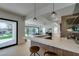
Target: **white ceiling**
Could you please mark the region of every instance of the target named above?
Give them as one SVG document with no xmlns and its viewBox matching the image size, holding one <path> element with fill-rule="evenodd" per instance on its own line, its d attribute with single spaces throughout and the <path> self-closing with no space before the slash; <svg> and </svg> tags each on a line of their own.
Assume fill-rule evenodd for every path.
<svg viewBox="0 0 79 59">
<path fill-rule="evenodd" d="M 8 11 L 22 15 L 27 15 L 31 12 L 34 12 L 34 4 L 32 3 L 0 3 L 0 8 L 5 10 Z M 46 3 L 44 4 L 37 4 L 37 10 L 39 10 L 47 6 L 48 5 L 50 5 Z"/>
<path fill-rule="evenodd" d="M 21 15 L 21 16 L 26 16 L 26 18 L 31 20 L 26 20 L 26 23 L 25 24 L 29 23 L 29 22 L 34 23 L 32 22 L 33 19 L 32 18 L 34 16 L 34 3 L 0 3 L 0 8 L 6 11 L 5 11 L 12 12 L 12 13 L 18 14 L 18 15 Z M 40 23 L 39 24 L 52 24 L 52 21 L 51 21 L 52 20 L 51 17 L 49 16 L 51 11 L 52 12 L 53 4 L 52 3 L 38 3 L 36 4 L 36 8 L 37 8 L 37 16 L 39 16 L 38 18 L 38 22 L 36 24 Z M 55 3 L 55 8 L 54 8 L 57 13 L 58 16 L 62 16 L 62 15 L 69 15 L 69 14 L 72 14 L 74 10 L 75 7 L 75 3 L 72 4 L 72 3 Z M 60 17 L 58 22 L 60 22 Z M 39 18 L 41 16 L 41 18 Z M 31 18 L 31 19 L 30 18 Z M 35 24 L 35 23 L 34 24 Z"/>
<path fill-rule="evenodd" d="M 20 14 L 18 15 L 29 16 L 27 17 L 31 16 L 29 17 L 33 16 L 34 12 L 34 4 L 32 3 L 0 3 L 0 8 L 5 9 L 3 10 L 9 11 L 13 13 Z M 37 14 L 41 15 L 49 12 L 52 10 L 52 5 L 53 7 L 52 3 L 38 3 L 36 4 L 37 8 Z M 69 6 L 73 4 L 69 3 L 55 3 L 55 10 L 56 10 Z"/>
<path fill-rule="evenodd" d="M 57 13 L 57 16 L 55 17 L 60 17 L 66 15 L 74 14 L 76 10 L 75 9 L 76 5 L 75 7 L 75 4 L 71 4 L 73 5 L 70 5 L 66 7 L 59 9 L 58 8 L 55 12 Z M 50 21 L 52 21 L 52 17 L 50 15 L 52 14 L 48 12 L 49 13 L 46 13 L 42 15 L 41 16 L 49 20 Z M 77 11 L 77 13 L 78 13 L 78 12 Z"/>
</svg>

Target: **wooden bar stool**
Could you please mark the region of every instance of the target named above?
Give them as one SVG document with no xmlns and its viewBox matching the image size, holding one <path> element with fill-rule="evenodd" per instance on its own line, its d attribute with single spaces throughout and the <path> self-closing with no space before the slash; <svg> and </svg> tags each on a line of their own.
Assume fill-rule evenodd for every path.
<svg viewBox="0 0 79 59">
<path fill-rule="evenodd" d="M 38 53 L 38 52 L 40 49 L 40 47 L 36 46 L 32 46 L 30 49 L 31 55 L 30 53 L 30 57 L 33 53 L 35 57 L 35 54 L 38 54 L 40 56 Z"/>
<path fill-rule="evenodd" d="M 48 51 L 46 51 L 45 53 L 44 51 L 44 56 L 57 56 L 59 55 L 54 52 Z"/>
</svg>

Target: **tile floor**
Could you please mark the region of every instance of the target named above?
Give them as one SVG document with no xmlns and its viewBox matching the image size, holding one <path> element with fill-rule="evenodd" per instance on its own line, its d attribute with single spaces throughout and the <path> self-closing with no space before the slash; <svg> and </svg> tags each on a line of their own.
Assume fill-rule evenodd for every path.
<svg viewBox="0 0 79 59">
<path fill-rule="evenodd" d="M 30 40 L 26 40 L 28 41 L 24 44 L 14 46 L 0 50 L 0 56 L 29 56 L 30 54 L 30 53 L 29 49 L 31 45 L 31 41 Z M 40 51 L 38 52 L 42 57 L 43 55 L 43 49 L 40 49 Z"/>
<path fill-rule="evenodd" d="M 30 54 L 29 48 L 30 46 L 30 41 L 29 40 L 24 44 L 18 45 L 7 48 L 0 50 L 0 56 L 29 56 Z"/>
</svg>

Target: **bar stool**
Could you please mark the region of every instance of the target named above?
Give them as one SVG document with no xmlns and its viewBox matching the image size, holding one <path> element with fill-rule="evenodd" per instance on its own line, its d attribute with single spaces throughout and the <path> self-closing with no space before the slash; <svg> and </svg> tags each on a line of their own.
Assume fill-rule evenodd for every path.
<svg viewBox="0 0 79 59">
<path fill-rule="evenodd" d="M 44 56 L 57 56 L 59 55 L 54 52 L 48 51 L 46 51 L 45 53 L 44 51 Z"/>
<path fill-rule="evenodd" d="M 32 46 L 30 49 L 31 55 L 30 53 L 30 57 L 33 53 L 34 57 L 36 53 L 37 54 L 40 56 L 38 53 L 38 52 L 40 49 L 40 47 L 36 46 Z"/>
</svg>

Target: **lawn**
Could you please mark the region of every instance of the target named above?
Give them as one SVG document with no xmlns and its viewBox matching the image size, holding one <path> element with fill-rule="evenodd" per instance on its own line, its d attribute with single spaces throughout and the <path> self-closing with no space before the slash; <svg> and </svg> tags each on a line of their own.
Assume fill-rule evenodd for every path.
<svg viewBox="0 0 79 59">
<path fill-rule="evenodd" d="M 6 34 L 0 35 L 0 40 L 5 39 L 12 38 L 12 34 L 10 33 Z"/>
</svg>

